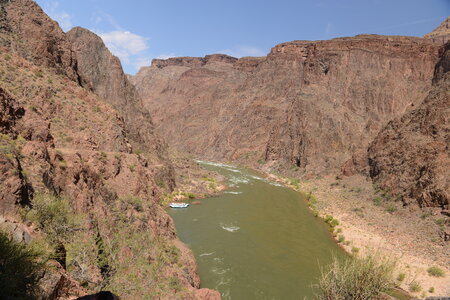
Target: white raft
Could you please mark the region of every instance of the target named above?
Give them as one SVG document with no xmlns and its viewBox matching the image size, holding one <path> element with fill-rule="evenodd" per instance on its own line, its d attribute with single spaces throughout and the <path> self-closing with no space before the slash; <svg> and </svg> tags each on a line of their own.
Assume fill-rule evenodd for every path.
<svg viewBox="0 0 450 300">
<path fill-rule="evenodd" d="M 190 205 L 187 203 L 177 203 L 173 202 L 168 205 L 172 208 L 186 208 Z"/>
</svg>

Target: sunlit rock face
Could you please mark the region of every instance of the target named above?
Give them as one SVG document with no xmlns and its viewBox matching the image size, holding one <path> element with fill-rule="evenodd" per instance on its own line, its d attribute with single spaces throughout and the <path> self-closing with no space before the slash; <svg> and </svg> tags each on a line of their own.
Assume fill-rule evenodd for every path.
<svg viewBox="0 0 450 300">
<path fill-rule="evenodd" d="M 169 144 L 180 151 L 210 159 L 240 161 L 252 164 L 258 161 L 269 167 L 297 168 L 306 173 L 320 174 L 338 169 L 356 153 L 365 152 L 370 142 L 388 121 L 403 114 L 413 105 L 418 105 L 430 90 L 434 67 L 438 59 L 438 45 L 427 39 L 410 37 L 367 35 L 361 35 L 356 37 L 335 39 L 327 41 L 295 41 L 276 45 L 266 57 L 247 57 L 236 59 L 223 55 L 214 55 L 201 58 L 185 57 L 154 61 L 151 66 L 142 68 L 137 75 L 131 78 L 144 102 L 144 106 L 151 112 L 158 133 L 165 137 Z M 348 167 L 349 170 L 365 169 Z"/>
</svg>

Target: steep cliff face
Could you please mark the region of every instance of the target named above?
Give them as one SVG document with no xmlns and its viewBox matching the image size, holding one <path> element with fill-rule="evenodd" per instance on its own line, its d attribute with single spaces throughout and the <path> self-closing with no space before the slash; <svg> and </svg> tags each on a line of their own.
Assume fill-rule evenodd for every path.
<svg viewBox="0 0 450 300">
<path fill-rule="evenodd" d="M 443 45 L 446 43 L 450 40 L 450 17 L 446 17 L 448 18 L 442 22 L 438 27 L 431 32 L 423 36 L 426 38 L 429 39 L 438 44 Z"/>
<path fill-rule="evenodd" d="M 269 167 L 286 166 L 298 168 L 309 173 L 317 174 L 338 168 L 356 152 L 366 150 L 370 141 L 389 120 L 403 114 L 410 105 L 417 105 L 429 91 L 434 66 L 437 60 L 438 46 L 425 39 L 408 37 L 388 37 L 372 35 L 363 35 L 350 38 L 341 38 L 328 41 L 297 41 L 281 44 L 273 48 L 267 57 L 233 59 L 219 54 L 203 58 L 173 58 L 166 61 L 155 61 L 150 67 L 142 68 L 132 80 L 143 99 L 146 108 L 155 116 L 154 120 L 157 131 L 166 137 L 168 143 L 180 151 L 211 159 L 243 161 L 247 163 L 264 162 Z"/>
<path fill-rule="evenodd" d="M 80 80 L 76 71 L 77 67 L 76 59 L 71 49 L 70 42 L 56 22 L 49 18 L 35 2 L 31 0 L 2 0 L 0 3 L 0 45 L 10 49 L 10 51 L 32 61 L 36 64 L 46 67 L 52 67 L 60 74 L 64 74 L 73 80 Z"/>
<path fill-rule="evenodd" d="M 418 202 L 421 207 L 433 206 L 448 209 L 450 196 L 450 112 L 450 43 L 446 43 L 442 57 L 436 67 L 432 90 L 421 104 L 401 117 L 392 121 L 382 130 L 371 144 L 368 151 L 371 177 L 376 184 L 394 194 L 401 196 L 405 204 Z"/>
<path fill-rule="evenodd" d="M 143 107 L 141 100 L 138 96 L 134 86 L 128 80 L 122 69 L 119 59 L 111 54 L 104 44 L 101 38 L 88 30 L 78 27 L 71 29 L 66 35 L 71 42 L 78 62 L 78 72 L 83 80 L 82 81 L 84 86 L 109 102 L 120 112 L 123 118 L 127 134 L 135 149 L 156 153 L 161 159 L 166 159 L 166 148 L 162 139 L 155 135 L 151 118 L 149 113 Z"/>
</svg>

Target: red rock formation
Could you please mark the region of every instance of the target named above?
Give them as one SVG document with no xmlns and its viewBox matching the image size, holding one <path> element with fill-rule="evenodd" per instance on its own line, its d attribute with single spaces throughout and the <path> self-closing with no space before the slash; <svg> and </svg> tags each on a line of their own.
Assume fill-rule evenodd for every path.
<svg viewBox="0 0 450 300">
<path fill-rule="evenodd" d="M 38 65 L 55 68 L 58 73 L 65 74 L 73 80 L 79 80 L 76 70 L 77 66 L 74 54 L 71 50 L 70 42 L 56 22 L 49 18 L 35 2 L 31 0 L 2 0 L 0 3 L 0 44 L 23 57 L 32 61 Z"/>
<path fill-rule="evenodd" d="M 384 189 L 389 191 L 393 194 L 401 196 L 405 204 L 418 202 L 421 207 L 432 206 L 448 209 L 450 196 L 450 103 L 450 43 L 446 44 L 443 55 L 436 67 L 433 83 L 433 87 L 429 94 L 421 104 L 401 117 L 390 122 L 378 135 L 370 146 L 368 151 L 369 157 L 370 175 L 374 182 Z"/>
<path fill-rule="evenodd" d="M 232 60 L 211 61 L 206 58 L 172 58 L 164 62 L 159 60 L 141 70 L 132 80 L 154 118 L 156 129 L 176 149 L 202 157 L 211 159 L 240 161 L 250 163 L 265 161 L 268 166 L 296 166 L 308 172 L 317 174 L 338 168 L 357 151 L 363 151 L 378 132 L 390 119 L 402 115 L 411 104 L 418 104 L 429 90 L 434 66 L 437 60 L 438 46 L 425 39 L 408 37 L 388 37 L 373 35 L 362 35 L 351 38 L 341 38 L 328 41 L 297 41 L 281 44 L 273 48 L 267 57 Z"/>
<path fill-rule="evenodd" d="M 438 27 L 431 32 L 423 36 L 428 39 L 429 39 L 438 44 L 443 45 L 450 40 L 450 17 L 447 17 L 447 19 L 441 23 Z"/>
<path fill-rule="evenodd" d="M 78 62 L 78 72 L 83 80 L 83 85 L 113 105 L 121 114 L 124 120 L 127 137 L 136 145 L 133 145 L 141 151 L 150 151 L 158 154 L 161 158 L 166 159 L 165 146 L 162 140 L 155 135 L 151 118 L 148 112 L 144 110 L 141 100 L 138 96 L 133 85 L 128 81 L 127 77 L 124 73 L 119 59 L 111 54 L 104 44 L 101 38 L 88 30 L 79 27 L 75 27 L 67 33 L 67 36 L 72 43 Z"/>
</svg>

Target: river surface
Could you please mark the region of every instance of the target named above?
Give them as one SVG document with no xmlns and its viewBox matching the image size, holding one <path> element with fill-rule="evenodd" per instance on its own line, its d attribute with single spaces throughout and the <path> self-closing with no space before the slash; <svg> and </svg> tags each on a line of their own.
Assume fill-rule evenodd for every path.
<svg viewBox="0 0 450 300">
<path fill-rule="evenodd" d="M 275 182 L 268 181 L 259 174 L 249 170 L 222 164 L 198 161 L 204 168 L 218 172 L 227 178 L 229 187 L 222 195 L 201 200 L 201 205 L 192 205 L 185 209 L 171 209 L 170 213 L 174 220 L 179 238 L 191 248 L 196 258 L 202 287 L 218 290 L 224 299 L 243 300 L 258 299 L 313 299 L 314 292 L 312 285 L 317 282 L 321 267 L 331 262 L 333 255 L 344 256 L 343 252 L 332 239 L 325 223 L 311 214 L 302 195 Z"/>
</svg>

